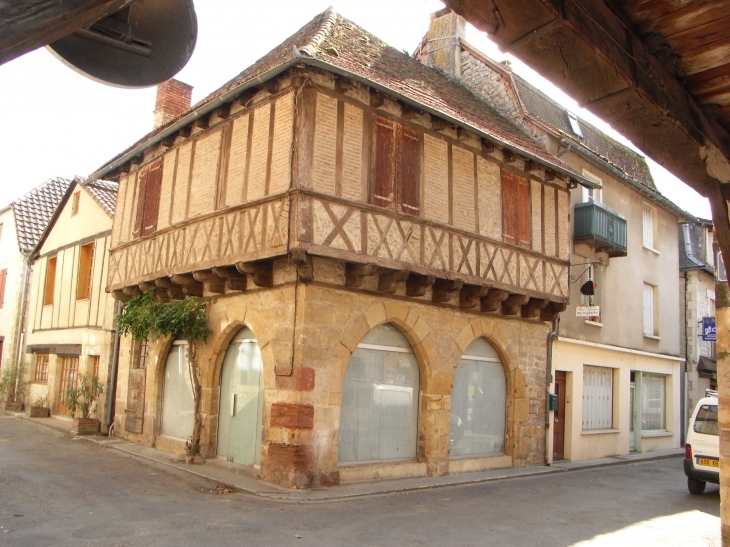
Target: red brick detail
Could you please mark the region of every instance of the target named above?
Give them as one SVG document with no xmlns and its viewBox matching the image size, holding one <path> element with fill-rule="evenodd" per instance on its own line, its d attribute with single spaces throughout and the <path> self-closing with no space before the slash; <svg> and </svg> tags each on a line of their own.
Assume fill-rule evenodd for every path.
<svg viewBox="0 0 730 547">
<path fill-rule="evenodd" d="M 314 409 L 313 405 L 308 404 L 274 403 L 271 408 L 271 414 L 270 425 L 273 427 L 282 427 L 290 429 L 313 429 Z"/>
<path fill-rule="evenodd" d="M 297 369 L 296 376 L 296 389 L 299 391 L 310 391 L 314 389 L 315 383 L 315 369 L 308 367 L 302 367 Z"/>
<path fill-rule="evenodd" d="M 159 127 L 176 118 L 184 112 L 190 109 L 191 104 L 193 87 L 177 80 L 172 79 L 158 85 L 154 114 L 155 114 L 155 127 Z"/>
</svg>

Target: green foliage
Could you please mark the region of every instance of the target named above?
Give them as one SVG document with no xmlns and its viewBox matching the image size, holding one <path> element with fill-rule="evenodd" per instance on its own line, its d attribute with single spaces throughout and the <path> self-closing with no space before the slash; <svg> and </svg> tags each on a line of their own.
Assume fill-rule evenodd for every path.
<svg viewBox="0 0 730 547">
<path fill-rule="evenodd" d="M 68 387 L 64 396 L 64 403 L 69 410 L 75 414 L 78 409 L 81 413 L 83 418 L 88 418 L 95 401 L 103 392 L 103 386 L 96 376 L 92 377 L 90 381 L 84 376 L 79 377 L 79 387 L 74 387 L 72 383 Z"/>
<path fill-rule="evenodd" d="M 2 379 L 0 379 L 0 394 L 9 402 L 16 402 L 22 397 L 29 382 L 23 380 L 28 367 L 27 363 L 21 362 L 2 369 Z"/>
<path fill-rule="evenodd" d="M 150 337 L 180 336 L 190 341 L 201 340 L 205 343 L 211 332 L 207 325 L 206 315 L 207 303 L 203 298 L 192 297 L 164 302 L 153 298 L 154 291 L 151 289 L 133 298 L 127 302 L 124 310 L 117 320 L 118 327 L 122 335 L 131 335 L 136 340 L 144 340 Z"/>
<path fill-rule="evenodd" d="M 48 401 L 47 397 L 42 396 L 38 396 L 34 401 L 31 406 L 34 407 L 47 407 L 48 403 Z"/>
</svg>

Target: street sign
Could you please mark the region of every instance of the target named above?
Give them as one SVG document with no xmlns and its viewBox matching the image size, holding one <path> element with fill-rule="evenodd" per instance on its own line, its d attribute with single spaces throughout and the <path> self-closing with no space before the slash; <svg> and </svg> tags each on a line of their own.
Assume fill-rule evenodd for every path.
<svg viewBox="0 0 730 547">
<path fill-rule="evenodd" d="M 576 309 L 576 317 L 600 317 L 600 306 L 577 306 Z"/>
<path fill-rule="evenodd" d="M 716 332 L 715 317 L 702 317 L 702 332 L 701 337 L 703 341 L 716 341 Z"/>
<path fill-rule="evenodd" d="M 727 282 L 727 274 L 722 254 L 723 253 L 719 251 L 717 254 L 716 266 L 717 264 L 716 273 L 716 278 L 718 282 Z"/>
</svg>

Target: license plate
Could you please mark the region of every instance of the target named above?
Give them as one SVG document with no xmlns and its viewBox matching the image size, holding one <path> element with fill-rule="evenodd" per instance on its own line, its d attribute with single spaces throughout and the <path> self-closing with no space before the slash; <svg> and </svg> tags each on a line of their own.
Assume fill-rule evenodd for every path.
<svg viewBox="0 0 730 547">
<path fill-rule="evenodd" d="M 697 458 L 697 463 L 700 465 L 712 467 L 718 467 L 719 469 L 720 465 L 719 460 L 715 459 L 703 458 Z"/>
</svg>

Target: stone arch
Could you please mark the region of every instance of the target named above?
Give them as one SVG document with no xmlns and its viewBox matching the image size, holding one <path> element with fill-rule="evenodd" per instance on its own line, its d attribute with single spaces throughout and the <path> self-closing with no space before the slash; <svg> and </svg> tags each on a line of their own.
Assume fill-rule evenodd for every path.
<svg viewBox="0 0 730 547">
<path fill-rule="evenodd" d="M 155 402 L 155 408 L 152 434 L 156 436 L 161 434 L 161 428 L 163 408 L 163 398 L 165 369 L 168 355 L 173 342 L 175 341 L 175 337 L 170 336 L 162 338 L 159 338 L 150 343 L 147 365 L 148 370 L 147 377 L 147 381 L 151 384 L 146 390 L 146 400 Z"/>
</svg>

